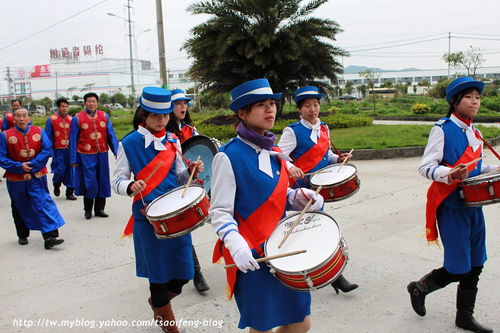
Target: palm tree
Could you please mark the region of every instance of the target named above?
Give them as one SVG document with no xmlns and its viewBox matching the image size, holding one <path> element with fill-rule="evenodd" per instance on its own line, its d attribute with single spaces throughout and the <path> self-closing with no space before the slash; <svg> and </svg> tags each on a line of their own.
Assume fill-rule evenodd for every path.
<svg viewBox="0 0 500 333">
<path fill-rule="evenodd" d="M 247 80 L 264 77 L 270 81 L 273 90 L 284 93 L 283 102 L 286 96 L 290 96 L 299 86 L 309 84 L 317 85 L 323 92 L 333 87 L 322 79 L 327 78 L 332 83 L 337 83 L 337 75 L 344 70 L 336 57 L 346 55 L 348 53 L 330 42 L 335 40 L 335 35 L 341 31 L 338 24 L 332 20 L 312 17 L 310 13 L 329 0 L 312 0 L 301 6 L 302 0 L 212 0 L 193 3 L 188 10 L 194 14 L 207 14 L 211 16 L 208 20 L 192 29 L 192 37 L 187 40 L 184 46 L 189 54 L 194 60 L 189 72 L 190 77 L 204 88 L 216 92 L 226 92 Z"/>
</svg>

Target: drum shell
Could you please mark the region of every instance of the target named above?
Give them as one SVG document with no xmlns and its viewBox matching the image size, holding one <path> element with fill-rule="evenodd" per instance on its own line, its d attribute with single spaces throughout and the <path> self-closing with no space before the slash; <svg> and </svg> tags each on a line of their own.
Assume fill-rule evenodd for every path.
<svg viewBox="0 0 500 333">
<path fill-rule="evenodd" d="M 348 198 L 356 193 L 360 188 L 360 181 L 357 175 L 357 168 L 353 165 L 349 163 L 344 164 L 355 168 L 356 172 L 350 177 L 341 181 L 334 183 L 330 184 L 322 185 L 322 189 L 319 193 L 323 196 L 325 202 L 333 202 L 342 200 Z M 311 182 L 311 188 L 315 191 L 319 186 L 319 184 L 315 184 Z M 317 172 L 325 171 L 332 166 L 328 166 L 316 171 Z"/>
<path fill-rule="evenodd" d="M 348 262 L 348 255 L 347 244 L 340 234 L 340 228 L 333 218 L 323 212 L 314 212 L 314 214 L 319 214 L 327 216 L 336 224 L 339 232 L 339 243 L 329 256 L 320 263 L 306 269 L 298 271 L 291 271 L 279 268 L 272 264 L 272 260 L 266 263 L 275 277 L 286 286 L 294 290 L 301 291 L 309 291 L 321 288 L 335 281 L 341 274 Z M 278 225 L 290 220 L 294 220 L 301 213 L 296 213 L 287 216 L 280 221 Z M 264 243 L 264 254 L 269 257 L 269 240 Z"/>
<path fill-rule="evenodd" d="M 500 202 L 500 174 L 496 175 L 492 175 L 488 177 L 484 177 L 478 176 L 464 180 L 463 182 L 459 183 L 460 195 L 464 205 L 468 207 L 474 207 L 492 204 Z"/>
<path fill-rule="evenodd" d="M 158 201 L 173 191 L 184 190 L 184 186 L 181 186 L 153 200 L 145 209 L 145 214 L 152 227 L 157 238 L 162 239 L 169 239 L 181 236 L 191 232 L 202 225 L 209 219 L 208 212 L 210 204 L 205 191 L 194 201 L 181 209 L 158 216 L 148 216 L 148 209 Z M 201 186 L 199 185 L 191 184 L 190 186 Z"/>
</svg>

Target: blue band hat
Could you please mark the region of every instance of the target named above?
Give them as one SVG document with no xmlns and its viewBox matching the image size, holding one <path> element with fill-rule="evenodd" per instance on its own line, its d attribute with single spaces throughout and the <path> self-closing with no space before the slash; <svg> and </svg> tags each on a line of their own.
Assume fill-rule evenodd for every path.
<svg viewBox="0 0 500 333">
<path fill-rule="evenodd" d="M 299 88 L 294 94 L 294 99 L 295 103 L 298 103 L 303 100 L 310 98 L 315 98 L 319 100 L 323 97 L 323 94 L 319 93 L 319 91 L 317 87 L 313 86 L 304 86 L 306 87 Z"/>
<path fill-rule="evenodd" d="M 270 99 L 278 100 L 282 97 L 282 93 L 278 93 L 274 94 L 267 79 L 258 79 L 246 82 L 234 88 L 231 92 L 232 102 L 229 107 L 234 113 L 246 106 L 256 102 L 265 100 Z"/>
<path fill-rule="evenodd" d="M 461 91 L 470 88 L 475 88 L 479 91 L 480 95 L 484 89 L 485 83 L 480 81 L 476 81 L 470 77 L 461 77 L 454 80 L 450 83 L 446 89 L 446 99 L 449 104 L 451 104 L 451 99 Z"/>
<path fill-rule="evenodd" d="M 168 114 L 172 112 L 175 108 L 175 104 L 171 100 L 172 95 L 170 91 L 166 89 L 157 87 L 145 87 L 141 95 L 138 100 L 141 107 L 143 109 L 150 112 L 160 114 Z"/>
<path fill-rule="evenodd" d="M 190 101 L 193 99 L 191 98 L 186 97 L 185 92 L 181 89 L 176 89 L 171 91 L 172 95 L 172 102 L 181 101 L 181 100 Z"/>
</svg>

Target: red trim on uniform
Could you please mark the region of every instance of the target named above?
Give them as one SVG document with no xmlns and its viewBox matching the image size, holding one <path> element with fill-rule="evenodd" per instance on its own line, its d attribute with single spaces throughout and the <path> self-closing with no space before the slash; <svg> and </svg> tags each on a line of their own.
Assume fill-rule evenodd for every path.
<svg viewBox="0 0 500 333">
<path fill-rule="evenodd" d="M 260 246 L 271 234 L 275 229 L 285 210 L 288 185 L 288 171 L 285 161 L 281 160 L 281 166 L 280 177 L 277 184 L 269 198 L 245 220 L 242 220 L 236 211 L 235 214 L 239 223 L 239 232 L 245 239 L 251 249 L 256 249 L 258 253 L 262 255 L 262 251 Z M 227 265 L 235 263 L 233 258 L 219 238 L 214 248 L 212 259 L 214 263 L 218 261 L 223 257 Z M 236 282 L 237 272 L 238 268 L 234 268 L 226 269 L 226 274 L 229 292 L 227 297 L 231 298 L 234 293 L 234 286 Z M 273 151 L 282 152 L 278 147 L 273 147 Z"/>
<path fill-rule="evenodd" d="M 426 237 L 429 242 L 438 240 L 438 232 L 436 222 L 436 216 L 437 210 L 440 205 L 457 187 L 459 182 L 458 180 L 454 180 L 454 182 L 450 184 L 434 181 L 432 183 L 429 188 L 427 193 L 426 214 Z M 460 164 L 465 164 L 480 157 L 482 153 L 482 149 L 477 149 L 475 153 L 469 145 L 460 158 L 451 166 L 452 168 Z M 471 172 L 477 166 L 477 162 L 468 166 L 468 171 Z"/>
<path fill-rule="evenodd" d="M 179 139 L 181 144 L 185 142 L 187 139 L 191 138 L 194 134 L 194 129 L 192 126 L 185 124 L 184 123 L 184 127 L 181 128 L 178 134 Z"/>
<path fill-rule="evenodd" d="M 311 147 L 308 151 L 298 158 L 293 161 L 294 166 L 299 167 L 305 174 L 311 170 L 317 165 L 318 165 L 327 152 L 329 148 L 330 143 L 328 135 L 326 126 L 321 124 L 321 133 L 317 143 Z"/>
</svg>

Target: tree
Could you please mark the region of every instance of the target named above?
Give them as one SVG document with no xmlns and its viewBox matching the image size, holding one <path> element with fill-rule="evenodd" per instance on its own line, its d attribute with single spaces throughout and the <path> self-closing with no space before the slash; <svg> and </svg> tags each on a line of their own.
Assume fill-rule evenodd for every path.
<svg viewBox="0 0 500 333">
<path fill-rule="evenodd" d="M 332 83 L 337 83 L 337 75 L 342 73 L 342 67 L 337 58 L 348 53 L 331 43 L 341 30 L 338 24 L 332 20 L 312 17 L 312 12 L 329 0 L 312 0 L 302 5 L 303 0 L 213 0 L 196 2 L 187 7 L 192 14 L 205 14 L 211 17 L 205 22 L 192 28 L 192 37 L 187 40 L 184 46 L 188 53 L 194 60 L 188 75 L 206 91 L 211 89 L 215 93 L 226 93 L 236 86 L 248 80 L 266 77 L 275 91 L 284 93 L 278 112 L 280 114 L 286 97 L 291 96 L 299 86 L 309 84 L 315 85 L 326 94 L 326 90 L 331 88 L 330 84 L 319 80 L 327 77 Z"/>
<path fill-rule="evenodd" d="M 117 93 L 112 96 L 111 97 L 111 103 L 118 103 L 122 105 L 123 106 L 127 104 L 127 100 L 124 94 L 120 93 Z"/>
<path fill-rule="evenodd" d="M 353 84 L 353 82 L 351 81 L 346 81 L 344 88 L 344 92 L 349 95 L 351 95 L 354 89 Z"/>
<path fill-rule="evenodd" d="M 356 88 L 359 94 L 364 98 L 366 97 L 367 93 L 367 86 L 363 84 L 364 85 L 357 86 L 357 88 Z"/>
<path fill-rule="evenodd" d="M 80 96 L 77 95 L 73 95 L 72 98 L 73 101 L 78 102 L 80 100 Z"/>
<path fill-rule="evenodd" d="M 100 94 L 99 99 L 99 103 L 102 105 L 106 104 L 110 104 L 111 103 L 111 99 L 109 95 L 105 93 L 101 93 L 103 94 Z"/>
<path fill-rule="evenodd" d="M 468 50 L 449 53 L 445 53 L 442 58 L 450 67 L 457 68 L 464 67 L 467 71 L 467 76 L 472 76 L 474 79 L 476 76 L 476 71 L 485 60 L 480 52 L 480 48 L 470 46 Z"/>
<path fill-rule="evenodd" d="M 376 82 L 380 76 L 380 73 L 375 73 L 371 70 L 369 69 L 365 69 L 365 71 L 357 73 L 363 78 L 363 79 L 367 81 L 367 85 L 371 92 L 373 104 L 374 111 L 376 111 L 376 97 L 373 90 Z"/>
</svg>

